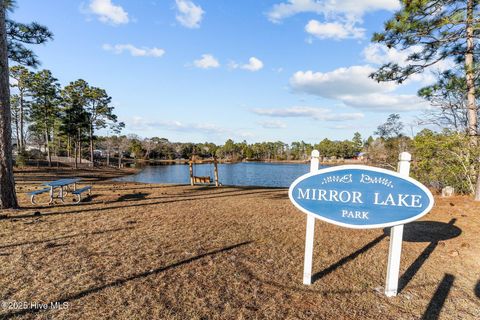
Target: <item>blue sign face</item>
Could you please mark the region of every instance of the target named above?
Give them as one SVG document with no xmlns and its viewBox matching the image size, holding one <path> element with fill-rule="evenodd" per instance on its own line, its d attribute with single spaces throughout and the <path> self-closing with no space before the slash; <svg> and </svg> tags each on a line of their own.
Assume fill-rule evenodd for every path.
<svg viewBox="0 0 480 320">
<path fill-rule="evenodd" d="M 303 175 L 293 182 L 289 189 L 289 197 L 295 206 L 305 213 L 313 215 L 317 218 L 341 226 L 361 229 L 394 226 L 416 220 L 430 211 L 434 202 L 431 192 L 424 186 L 414 179 L 402 176 L 396 172 L 367 166 L 348 165 L 323 169 L 316 172 Z"/>
</svg>

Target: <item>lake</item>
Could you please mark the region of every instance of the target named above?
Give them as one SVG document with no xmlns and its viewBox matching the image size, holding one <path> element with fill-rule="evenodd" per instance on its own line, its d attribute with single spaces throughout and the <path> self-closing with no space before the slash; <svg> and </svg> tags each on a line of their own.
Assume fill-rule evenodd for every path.
<svg viewBox="0 0 480 320">
<path fill-rule="evenodd" d="M 241 162 L 243 163 L 223 164 L 218 164 L 219 176 L 219 181 L 222 185 L 241 186 L 285 187 L 289 187 L 294 180 L 305 173 L 309 172 L 309 163 L 305 164 L 287 164 L 271 163 Z M 177 165 L 169 165 L 147 166 L 137 174 L 115 179 L 115 181 L 123 181 L 147 183 L 170 184 L 189 184 L 189 165 L 175 164 Z M 194 166 L 194 176 L 210 176 L 213 182 L 214 170 L 213 164 L 199 164 Z"/>
</svg>

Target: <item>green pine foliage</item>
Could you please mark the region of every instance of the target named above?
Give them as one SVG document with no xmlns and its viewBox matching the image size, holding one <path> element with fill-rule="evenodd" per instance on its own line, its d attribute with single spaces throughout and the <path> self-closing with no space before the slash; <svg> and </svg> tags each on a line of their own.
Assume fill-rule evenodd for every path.
<svg viewBox="0 0 480 320">
<path fill-rule="evenodd" d="M 458 193 L 471 194 L 475 191 L 476 171 L 478 163 L 476 160 L 479 155 L 478 148 L 469 149 L 468 137 L 463 134 L 447 130 L 440 132 L 435 132 L 425 129 L 416 135 L 412 142 L 413 156 L 414 161 L 412 168 L 413 177 L 430 187 L 439 191 L 446 186 L 453 186 Z"/>
<path fill-rule="evenodd" d="M 454 59 L 456 63 L 460 65 L 464 63 L 467 50 L 466 41 L 468 25 L 473 23 L 477 27 L 474 36 L 477 40 L 480 36 L 478 29 L 479 6 L 478 1 L 473 1 L 473 15 L 476 20 L 471 22 L 467 19 L 467 1 L 463 0 L 402 0 L 402 8 L 389 20 L 385 24 L 383 32 L 374 34 L 371 41 L 384 44 L 389 48 L 396 48 L 400 50 L 413 49 L 405 65 L 393 61 L 384 65 L 377 71 L 371 75 L 376 81 L 394 81 L 401 83 L 413 74 L 422 72 L 428 67 L 448 58 Z M 476 62 L 480 56 L 480 48 L 477 41 L 473 50 Z"/>
<path fill-rule="evenodd" d="M 34 45 L 43 44 L 53 39 L 53 33 L 46 27 L 36 22 L 28 23 L 22 23 L 6 18 L 6 27 L 9 59 L 21 65 L 36 67 L 40 64 L 40 62 L 32 49 L 28 48 L 28 45 Z M 2 0 L 2 4 L 8 8 L 11 12 L 15 7 L 16 1 L 10 0 Z"/>
</svg>

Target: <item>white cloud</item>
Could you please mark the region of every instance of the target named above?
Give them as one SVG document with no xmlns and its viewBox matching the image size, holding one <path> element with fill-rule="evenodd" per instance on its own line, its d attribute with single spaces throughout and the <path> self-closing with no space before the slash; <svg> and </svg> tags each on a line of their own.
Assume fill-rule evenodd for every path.
<svg viewBox="0 0 480 320">
<path fill-rule="evenodd" d="M 409 64 L 408 57 L 413 54 L 421 51 L 421 46 L 413 46 L 404 50 L 398 50 L 395 48 L 389 48 L 382 44 L 373 43 L 375 44 L 369 44 L 363 51 L 363 55 L 366 62 L 379 66 L 391 62 L 396 63 L 400 66 L 404 67 Z M 454 68 L 455 64 L 453 60 L 447 58 L 435 64 L 428 68 L 422 73 L 412 75 L 406 83 L 411 82 L 419 82 L 423 85 L 428 85 L 434 83 L 436 80 L 436 73 L 445 71 Z"/>
<path fill-rule="evenodd" d="M 186 141 L 192 141 L 192 137 L 199 139 L 216 139 L 219 141 L 224 141 L 229 138 L 238 139 L 243 139 L 255 137 L 255 133 L 249 131 L 241 128 L 237 129 L 228 128 L 207 122 L 186 122 L 174 120 L 165 120 L 149 119 L 139 116 L 135 116 L 125 120 L 127 121 L 127 129 L 137 133 L 142 132 L 148 133 L 151 136 L 162 135 L 162 131 L 175 132 L 185 137 Z"/>
<path fill-rule="evenodd" d="M 407 94 L 396 94 L 374 93 L 361 95 L 344 96 L 340 99 L 348 106 L 364 110 L 377 111 L 406 111 L 425 110 L 430 108 L 430 106 L 426 101 L 415 95 Z"/>
<path fill-rule="evenodd" d="M 242 65 L 241 68 L 246 70 L 253 71 L 257 71 L 263 68 L 263 62 L 257 58 L 255 57 L 250 57 L 249 59 L 249 63 L 247 64 Z"/>
<path fill-rule="evenodd" d="M 138 116 L 134 116 L 129 122 L 128 120 L 129 127 L 139 130 L 166 129 L 175 131 L 194 132 L 199 132 L 211 134 L 227 133 L 229 131 L 226 129 L 210 123 L 186 123 L 179 121 L 173 120 L 169 121 L 165 121 L 149 120 Z"/>
<path fill-rule="evenodd" d="M 188 28 L 199 28 L 204 14 L 205 13 L 201 7 L 188 0 L 176 0 L 176 2 L 178 13 L 176 17 L 177 21 L 178 21 L 184 26 Z"/>
<path fill-rule="evenodd" d="M 234 61 L 232 61 L 228 64 L 229 68 L 234 69 L 240 68 L 246 70 L 254 72 L 262 69 L 264 65 L 262 61 L 255 57 L 250 57 L 248 63 L 241 65 L 240 65 Z"/>
<path fill-rule="evenodd" d="M 365 116 L 361 113 L 336 113 L 329 109 L 323 108 L 319 108 L 304 106 L 294 106 L 289 108 L 265 109 L 255 109 L 251 111 L 257 114 L 264 116 L 277 117 L 281 117 L 285 118 L 290 117 L 295 117 L 312 118 L 316 120 L 327 121 L 344 121 L 361 119 Z"/>
<path fill-rule="evenodd" d="M 390 91 L 394 90 L 396 84 L 389 82 L 378 83 L 368 76 L 377 69 L 369 66 L 354 66 L 346 68 L 340 68 L 333 71 L 324 73 L 320 72 L 306 71 L 299 71 L 294 74 L 290 80 L 290 84 L 294 91 L 306 93 L 334 99 L 338 98 L 344 95 L 371 93 Z"/>
<path fill-rule="evenodd" d="M 390 62 L 398 63 L 404 66 L 409 55 L 421 49 L 420 47 L 414 46 L 406 50 L 401 51 L 394 48 L 388 48 L 384 45 L 376 43 L 372 43 L 365 47 L 363 51 L 363 55 L 366 62 L 378 65 L 383 64 Z"/>
<path fill-rule="evenodd" d="M 397 94 L 393 91 L 400 87 L 393 82 L 382 82 L 378 83 L 369 77 L 369 74 L 376 70 L 374 67 L 366 65 L 364 66 L 353 66 L 346 68 L 340 68 L 327 73 L 308 71 L 299 71 L 294 74 L 290 80 L 290 84 L 293 90 L 300 93 L 305 93 L 318 96 L 329 99 L 333 99 L 341 101 L 346 106 L 362 110 L 377 111 L 410 111 L 428 108 L 428 104 L 423 100 L 415 95 L 409 94 Z"/>
<path fill-rule="evenodd" d="M 156 47 L 152 48 L 144 47 L 138 48 L 131 44 L 117 44 L 115 45 L 105 44 L 102 46 L 103 50 L 112 52 L 116 54 L 120 54 L 124 52 L 124 51 L 128 51 L 132 56 L 145 57 L 160 57 L 165 54 L 165 50 Z"/>
<path fill-rule="evenodd" d="M 289 0 L 286 2 L 275 4 L 267 14 L 268 18 L 273 22 L 278 22 L 285 18 L 301 13 L 308 13 L 306 12 L 321 14 L 327 17 L 334 18 L 339 15 L 348 16 L 355 19 L 360 19 L 367 12 L 382 10 L 394 11 L 400 8 L 400 4 L 398 0 L 340 0 Z"/>
<path fill-rule="evenodd" d="M 321 13 L 324 9 L 324 5 L 320 1 L 310 0 L 288 0 L 288 3 L 283 3 L 275 4 L 272 8 L 267 14 L 268 18 L 273 22 L 278 22 L 283 19 L 288 17 L 299 13 L 308 12 Z"/>
<path fill-rule="evenodd" d="M 305 27 L 306 32 L 320 39 L 363 39 L 365 34 L 365 29 L 357 26 L 363 22 L 363 17 L 366 13 L 381 10 L 393 11 L 400 8 L 400 2 L 397 0 L 302 0 L 288 0 L 285 2 L 275 4 L 267 14 L 270 21 L 277 23 L 288 17 L 301 13 L 314 13 L 319 15 L 323 18 L 322 22 L 315 20 L 310 20 Z M 306 40 L 311 42 L 311 38 Z"/>
<path fill-rule="evenodd" d="M 121 24 L 125 24 L 129 22 L 128 14 L 121 6 L 113 4 L 111 0 L 91 0 L 89 7 L 90 12 L 98 16 L 99 20 L 105 23 L 109 23 L 115 25 Z"/>
<path fill-rule="evenodd" d="M 310 20 L 305 27 L 305 31 L 310 34 L 320 39 L 325 39 L 329 38 L 334 39 L 349 39 L 347 38 L 359 39 L 364 38 L 366 30 L 363 28 L 355 27 L 353 23 L 328 22 L 322 23 L 316 20 Z"/>
<path fill-rule="evenodd" d="M 258 124 L 260 124 L 263 128 L 270 129 L 275 129 L 286 128 L 287 126 L 284 122 L 277 120 L 267 120 L 265 121 L 259 121 Z"/>
<path fill-rule="evenodd" d="M 206 69 L 213 68 L 218 68 L 220 65 L 219 61 L 212 55 L 210 54 L 203 54 L 201 59 L 195 60 L 194 62 L 194 66 L 198 68 Z"/>
</svg>

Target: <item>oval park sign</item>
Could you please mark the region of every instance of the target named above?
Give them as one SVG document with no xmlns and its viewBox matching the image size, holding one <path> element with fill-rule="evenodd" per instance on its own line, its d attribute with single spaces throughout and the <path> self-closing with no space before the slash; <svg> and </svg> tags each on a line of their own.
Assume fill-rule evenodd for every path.
<svg viewBox="0 0 480 320">
<path fill-rule="evenodd" d="M 358 165 L 346 165 L 323 169 L 303 175 L 294 181 L 289 189 L 289 198 L 297 208 L 305 213 L 330 223 L 346 227 L 360 229 L 388 227 L 407 223 L 416 220 L 429 212 L 434 203 L 432 194 L 425 186 L 413 179 L 392 171 L 373 167 Z"/>
</svg>

